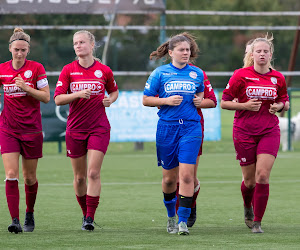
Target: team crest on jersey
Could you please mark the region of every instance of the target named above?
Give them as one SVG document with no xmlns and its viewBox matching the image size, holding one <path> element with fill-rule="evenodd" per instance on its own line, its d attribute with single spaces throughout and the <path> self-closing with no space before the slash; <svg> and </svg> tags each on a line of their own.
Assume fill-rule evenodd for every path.
<svg viewBox="0 0 300 250">
<path fill-rule="evenodd" d="M 24 75 L 26 78 L 30 78 L 32 75 L 32 71 L 30 70 L 26 70 L 28 71 L 25 71 Z"/>
<path fill-rule="evenodd" d="M 273 84 L 277 84 L 277 78 L 273 77 L 271 77 L 271 81 Z"/>
<path fill-rule="evenodd" d="M 192 70 L 189 74 L 190 77 L 194 79 L 198 78 L 197 77 L 197 73 L 193 71 Z"/>
<path fill-rule="evenodd" d="M 102 71 L 100 70 L 96 70 L 94 73 L 94 74 L 97 78 L 101 78 L 103 75 Z"/>
</svg>

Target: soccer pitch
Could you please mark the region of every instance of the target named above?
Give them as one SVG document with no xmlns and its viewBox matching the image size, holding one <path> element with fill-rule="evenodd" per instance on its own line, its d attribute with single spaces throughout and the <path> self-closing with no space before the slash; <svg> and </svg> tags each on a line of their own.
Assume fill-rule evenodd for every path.
<svg viewBox="0 0 300 250">
<path fill-rule="evenodd" d="M 150 148 L 147 153 L 143 152 L 124 154 L 108 153 L 104 161 L 102 171 L 102 190 L 99 207 L 96 213 L 95 221 L 101 226 L 95 228 L 94 232 L 81 231 L 81 211 L 77 203 L 72 185 L 73 176 L 69 159 L 63 154 L 52 154 L 46 155 L 40 160 L 38 169 L 39 191 L 35 210 L 36 228 L 33 233 L 12 234 L 7 232 L 7 227 L 11 222 L 6 202 L 4 182 L 0 186 L 1 203 L 0 208 L 0 229 L 1 249 L 116 249 L 193 249 L 197 248 L 210 249 L 244 249 L 248 248 L 265 249 L 299 249 L 300 217 L 299 213 L 300 201 L 299 187 L 300 183 L 298 163 L 300 159 L 299 153 L 280 153 L 271 174 L 269 203 L 262 223 L 265 234 L 253 234 L 244 224 L 242 198 L 240 193 L 241 171 L 233 153 L 206 153 L 201 157 L 199 169 L 199 176 L 201 183 L 201 189 L 197 204 L 197 221 L 188 236 L 169 235 L 166 231 L 166 211 L 162 202 L 161 179 L 161 169 L 156 166 L 155 154 L 154 149 Z M 25 205 L 23 180 L 20 180 L 20 219 L 23 224 L 25 212 Z M 1 175 L 4 180 L 4 170 L 1 162 Z"/>
<path fill-rule="evenodd" d="M 203 154 L 200 159 L 198 174 L 201 184 L 201 189 L 197 202 L 197 220 L 194 226 L 190 230 L 190 236 L 169 235 L 166 230 L 167 213 L 163 203 L 163 197 L 161 189 L 162 170 L 156 164 L 155 143 L 144 143 L 144 151 L 134 151 L 134 143 L 111 143 L 101 170 L 102 189 L 99 206 L 96 213 L 95 220 L 100 227 L 96 226 L 94 232 L 81 231 L 81 210 L 76 200 L 72 184 L 73 178 L 71 164 L 65 153 L 57 154 L 57 143 L 45 143 L 44 156 L 39 162 L 37 174 L 39 182 L 39 190 L 35 210 L 36 227 L 33 233 L 11 234 L 6 230 L 11 221 L 6 202 L 4 182 L 0 183 L 0 233 L 1 249 L 140 249 L 250 249 L 299 249 L 300 241 L 299 235 L 300 229 L 300 192 L 299 143 L 294 144 L 294 152 L 280 152 L 272 170 L 270 180 L 270 195 L 267 209 L 262 222 L 263 234 L 254 234 L 244 225 L 243 210 L 243 205 L 240 189 L 242 174 L 238 163 L 235 159 L 235 155 L 231 136 L 233 116 L 234 112 L 222 110 L 222 140 L 218 142 L 204 142 Z M 21 177 L 19 186 L 20 190 L 20 220 L 23 225 L 25 214 L 25 197 L 23 181 Z M 5 179 L 4 169 L 1 158 L 0 165 L 0 176 Z M 65 148 L 63 143 L 63 153 Z"/>
</svg>

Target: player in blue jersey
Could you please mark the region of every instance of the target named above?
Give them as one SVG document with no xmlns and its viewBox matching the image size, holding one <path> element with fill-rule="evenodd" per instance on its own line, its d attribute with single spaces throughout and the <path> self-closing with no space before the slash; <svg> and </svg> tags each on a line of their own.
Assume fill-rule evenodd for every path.
<svg viewBox="0 0 300 250">
<path fill-rule="evenodd" d="M 163 177 L 162 180 L 162 189 L 164 197 L 164 203 L 167 209 L 168 216 L 167 229 L 168 233 L 177 233 L 181 235 L 188 235 L 187 220 L 190 216 L 192 199 L 194 192 L 194 171 L 197 157 L 201 143 L 202 137 L 202 130 L 200 122 L 200 117 L 197 112 L 197 108 L 201 104 L 204 94 L 203 73 L 200 68 L 187 64 L 191 61 L 196 58 L 199 50 L 196 43 L 192 43 L 192 35 L 185 33 L 174 36 L 160 46 L 150 54 L 150 58 L 158 59 L 168 56 L 171 58 L 171 63 L 158 67 L 152 72 L 147 81 L 144 91 L 143 104 L 146 106 L 152 106 L 160 107 L 158 114 L 159 118 L 157 127 L 156 140 L 158 166 L 162 166 Z M 179 178 L 179 207 L 177 212 L 178 218 L 178 224 L 176 221 L 176 215 L 175 210 L 176 200 L 177 178 Z"/>
</svg>

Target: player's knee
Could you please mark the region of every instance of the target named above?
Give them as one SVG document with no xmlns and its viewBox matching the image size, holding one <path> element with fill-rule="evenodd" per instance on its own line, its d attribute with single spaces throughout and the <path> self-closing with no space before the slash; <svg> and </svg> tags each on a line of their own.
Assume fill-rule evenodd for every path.
<svg viewBox="0 0 300 250">
<path fill-rule="evenodd" d="M 186 184 L 194 183 L 194 177 L 188 174 L 184 174 L 180 176 L 180 180 L 181 184 L 182 182 Z"/>
<path fill-rule="evenodd" d="M 24 179 L 24 183 L 29 186 L 31 186 L 35 184 L 36 180 L 36 176 L 35 175 L 33 176 L 25 176 Z"/>
<path fill-rule="evenodd" d="M 257 172 L 256 181 L 257 183 L 266 184 L 269 182 L 269 174 L 267 172 L 261 171 L 258 173 Z"/>
<path fill-rule="evenodd" d="M 177 183 L 176 177 L 175 179 L 173 176 L 164 176 L 163 179 L 164 186 L 165 185 L 169 187 L 171 187 L 176 183 Z"/>
<path fill-rule="evenodd" d="M 97 170 L 92 170 L 94 169 L 88 171 L 88 179 L 93 180 L 94 180 L 100 179 L 100 172 Z"/>
<path fill-rule="evenodd" d="M 18 172 L 17 172 L 13 170 L 8 170 L 6 173 L 6 178 L 9 179 L 13 179 L 18 178 Z"/>
<path fill-rule="evenodd" d="M 75 184 L 80 186 L 81 185 L 86 184 L 86 177 L 85 176 L 81 176 L 77 175 L 74 179 Z"/>
<path fill-rule="evenodd" d="M 247 188 L 251 189 L 255 187 L 256 183 L 256 182 L 255 178 L 244 178 L 244 183 Z"/>
</svg>

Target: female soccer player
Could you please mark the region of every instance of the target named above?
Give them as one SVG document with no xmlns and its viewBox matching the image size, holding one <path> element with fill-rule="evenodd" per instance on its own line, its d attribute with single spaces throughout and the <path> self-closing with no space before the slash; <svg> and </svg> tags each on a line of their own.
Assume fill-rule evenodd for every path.
<svg viewBox="0 0 300 250">
<path fill-rule="evenodd" d="M 236 110 L 233 128 L 233 139 L 237 157 L 240 163 L 244 179 L 241 186 L 242 194 L 244 202 L 244 213 L 251 215 L 252 211 L 252 201 L 254 204 L 254 220 L 245 216 L 245 222 L 248 227 L 252 228 L 252 233 L 263 233 L 261 227 L 261 223 L 267 204 L 269 193 L 269 181 L 270 173 L 278 152 L 280 141 L 280 131 L 278 123 L 278 117 L 274 114 L 283 108 L 288 98 L 286 84 L 283 75 L 271 67 L 271 61 L 274 50 L 272 41 L 273 37 L 269 38 L 265 37 L 263 38 L 257 38 L 252 42 L 250 52 L 246 54 L 244 62 L 244 68 L 236 70 L 223 93 L 221 104 L 222 108 L 230 110 Z M 238 102 L 232 102 L 233 98 L 238 98 Z"/>
<path fill-rule="evenodd" d="M 172 63 L 165 65 L 159 67 L 152 72 L 147 81 L 144 91 L 143 104 L 146 106 L 159 106 L 159 119 L 157 127 L 156 141 L 158 165 L 163 167 L 162 189 L 164 196 L 164 203 L 167 209 L 168 215 L 167 231 L 170 233 L 178 233 L 181 235 L 186 235 L 190 233 L 187 227 L 187 220 L 191 212 L 192 199 L 194 192 L 194 169 L 202 138 L 202 130 L 200 122 L 200 117 L 197 112 L 197 107 L 199 107 L 202 101 L 204 93 L 203 74 L 202 70 L 197 67 L 189 65 L 189 61 L 197 57 L 198 47 L 190 42 L 191 40 L 188 33 L 184 35 L 180 34 L 173 37 L 169 40 L 161 45 L 154 51 L 150 55 L 150 59 L 154 58 L 157 59 L 170 55 Z M 177 225 L 175 212 L 177 180 L 179 175 L 179 192 L 178 225 Z"/>
<path fill-rule="evenodd" d="M 99 203 L 101 187 L 100 172 L 103 160 L 109 144 L 110 136 L 110 125 L 105 112 L 105 107 L 109 107 L 118 98 L 118 88 L 113 76 L 111 69 L 107 66 L 102 64 L 99 60 L 92 55 L 95 49 L 95 39 L 94 35 L 84 29 L 75 33 L 73 37 L 73 46 L 78 59 L 67 65 L 63 69 L 58 80 L 54 96 L 56 105 L 70 105 L 70 110 L 67 122 L 66 135 L 66 140 L 67 156 L 70 157 L 74 175 L 74 179 L 73 184 L 77 200 L 83 212 L 83 219 L 82 230 L 94 231 L 94 216 Z M 109 96 L 104 95 L 106 90 Z M 88 186 L 86 182 L 88 178 Z"/>
<path fill-rule="evenodd" d="M 25 187 L 26 203 L 26 213 L 24 227 L 24 232 L 32 232 L 35 226 L 34 215 L 34 207 L 37 195 L 38 185 L 36 174 L 38 159 L 42 157 L 42 151 L 43 139 L 40 106 L 40 101 L 47 103 L 50 99 L 50 93 L 47 79 L 44 67 L 38 62 L 27 60 L 26 58 L 30 50 L 30 36 L 24 32 L 22 28 L 15 28 L 14 32 L 9 41 L 9 50 L 12 55 L 12 60 L 0 64 L 0 83 L 3 87 L 4 95 L 4 107 L 0 117 L 0 141 L 1 151 L 6 178 L 5 180 L 7 203 L 13 223 L 8 226 L 8 231 L 16 233 L 22 232 L 19 215 L 19 191 L 18 187 L 19 175 L 19 158 L 22 154 L 22 168 Z"/>
<path fill-rule="evenodd" d="M 203 114 L 201 109 L 211 108 L 215 108 L 217 104 L 216 96 L 215 95 L 211 84 L 205 72 L 203 70 L 204 80 L 204 98 L 201 103 L 197 110 L 201 118 L 200 122 L 202 127 L 202 139 L 201 144 L 195 166 L 194 173 L 194 191 L 191 208 L 191 212 L 189 217 L 187 221 L 187 227 L 192 227 L 196 221 L 197 215 L 196 206 L 196 202 L 198 195 L 200 191 L 200 182 L 197 176 L 197 172 L 199 163 L 200 156 L 202 155 L 202 150 L 204 135 L 204 119 Z M 179 204 L 178 194 L 179 192 L 179 182 L 177 185 L 177 190 L 176 195 L 177 193 L 176 211 L 178 210 Z M 191 41 L 195 43 L 195 40 Z"/>
</svg>

